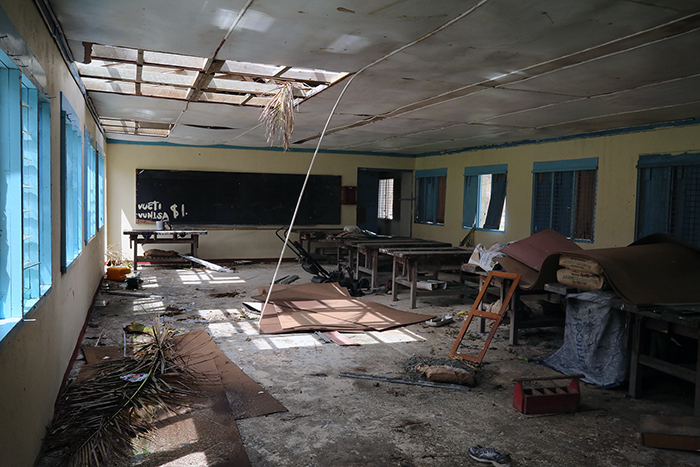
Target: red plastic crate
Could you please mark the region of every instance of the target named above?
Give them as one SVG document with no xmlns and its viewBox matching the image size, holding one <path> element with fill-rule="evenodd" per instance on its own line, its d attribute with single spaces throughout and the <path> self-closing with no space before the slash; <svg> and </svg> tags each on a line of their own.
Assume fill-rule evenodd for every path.
<svg viewBox="0 0 700 467">
<path fill-rule="evenodd" d="M 567 412 L 574 412 L 578 409 L 580 402 L 580 396 L 579 375 L 572 377 L 564 377 L 572 379 L 568 386 L 556 386 L 524 388 L 523 381 L 532 381 L 533 379 L 516 380 L 513 402 L 513 406 L 522 413 L 527 414 L 537 414 Z"/>
</svg>

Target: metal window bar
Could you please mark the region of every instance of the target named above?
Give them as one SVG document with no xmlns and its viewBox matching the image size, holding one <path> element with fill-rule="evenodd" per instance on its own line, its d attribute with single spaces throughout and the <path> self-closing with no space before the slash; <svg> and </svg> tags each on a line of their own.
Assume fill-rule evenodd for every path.
<svg viewBox="0 0 700 467">
<path fill-rule="evenodd" d="M 593 241 L 596 196 L 597 170 L 545 172 L 534 174 L 533 191 L 533 234 L 551 228 L 567 237 L 577 241 Z"/>
<path fill-rule="evenodd" d="M 700 166 L 680 166 L 672 169 L 671 190 L 669 217 L 669 234 L 700 247 Z"/>
<path fill-rule="evenodd" d="M 378 196 L 378 218 L 390 220 L 393 219 L 394 191 L 394 179 L 379 179 Z"/>
</svg>

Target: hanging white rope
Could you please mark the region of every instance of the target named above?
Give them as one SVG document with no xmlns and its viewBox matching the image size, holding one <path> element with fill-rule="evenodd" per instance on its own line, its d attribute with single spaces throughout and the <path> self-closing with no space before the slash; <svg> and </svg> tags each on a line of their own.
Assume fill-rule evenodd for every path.
<svg viewBox="0 0 700 467">
<path fill-rule="evenodd" d="M 357 76 L 369 68 L 414 45 L 434 35 L 467 16 L 484 4 L 490 0 L 481 0 L 480 2 L 456 17 L 421 37 L 381 57 L 360 69 L 349 78 L 335 102 L 330 112 L 320 136 L 308 168 L 293 214 L 291 221 L 286 233 L 283 246 L 263 305 L 258 323 L 259 326 L 269 301 L 286 248 L 287 248 L 289 237 L 292 231 L 301 202 L 310 174 L 324 136 L 337 107 L 345 92 L 356 76 Z"/>
</svg>

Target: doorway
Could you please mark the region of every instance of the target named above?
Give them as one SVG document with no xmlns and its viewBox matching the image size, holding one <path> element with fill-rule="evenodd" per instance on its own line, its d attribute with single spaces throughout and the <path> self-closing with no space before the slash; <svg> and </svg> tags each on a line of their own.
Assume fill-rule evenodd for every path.
<svg viewBox="0 0 700 467">
<path fill-rule="evenodd" d="M 408 170 L 374 169 L 358 168 L 357 208 L 357 224 L 360 228 L 383 235 L 410 237 L 412 225 L 413 198 L 412 194 L 413 178 L 413 172 Z"/>
</svg>

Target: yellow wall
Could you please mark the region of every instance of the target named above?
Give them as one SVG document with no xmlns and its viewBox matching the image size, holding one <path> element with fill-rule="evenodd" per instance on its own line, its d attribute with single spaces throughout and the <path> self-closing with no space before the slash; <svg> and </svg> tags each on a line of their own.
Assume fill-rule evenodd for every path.
<svg viewBox="0 0 700 467">
<path fill-rule="evenodd" d="M 107 150 L 110 156 L 107 165 L 108 191 L 107 195 L 109 223 L 108 238 L 109 245 L 114 245 L 129 257 L 133 256 L 128 239 L 123 234 L 124 230 L 154 228 L 153 224 L 136 223 L 135 174 L 137 169 L 162 169 L 306 174 L 312 157 L 312 153 L 286 152 L 267 150 L 257 150 L 124 144 L 110 143 Z M 207 229 L 208 235 L 200 237 L 199 256 L 204 259 L 270 259 L 279 257 L 282 245 L 275 235 L 276 226 L 227 228 L 195 226 Z M 413 169 L 413 159 L 398 157 L 377 157 L 357 155 L 318 153 L 312 171 L 312 175 L 341 175 L 343 186 L 355 186 L 357 182 L 357 167 L 404 169 Z M 341 227 L 355 224 L 356 213 L 354 205 L 343 205 L 341 211 L 341 225 L 320 227 Z M 189 251 L 187 245 L 147 245 L 145 249 L 153 248 L 170 249 L 185 253 Z M 206 191 L 207 187 L 192 187 Z M 293 256 L 290 252 L 286 252 L 286 257 Z"/>
<path fill-rule="evenodd" d="M 634 241 L 637 171 L 636 166 L 639 156 L 644 154 L 693 152 L 700 150 L 700 125 L 663 128 L 649 131 L 464 152 L 446 155 L 414 158 L 361 156 L 319 153 L 312 174 L 342 175 L 342 185 L 357 185 L 357 167 L 416 170 L 447 167 L 447 190 L 445 224 L 441 226 L 412 224 L 413 237 L 434 239 L 458 244 L 468 232 L 462 226 L 464 168 L 470 166 L 509 164 L 505 232 L 476 231 L 475 241 L 488 247 L 495 242 L 504 243 L 530 236 L 533 162 L 598 157 L 598 173 L 594 241 L 580 244 L 583 248 L 601 248 L 626 245 Z M 135 224 L 135 172 L 136 168 L 287 173 L 306 173 L 312 154 L 275 151 L 123 144 L 109 143 L 108 148 L 108 210 L 109 220 L 108 243 L 116 245 L 129 257 L 133 254 L 123 230 L 151 228 L 148 224 Z M 200 241 L 200 257 L 208 259 L 278 258 L 282 244 L 274 235 L 274 227 L 267 226 L 254 230 L 209 227 L 209 234 Z M 343 206 L 340 227 L 355 224 L 355 206 Z M 166 248 L 185 252 L 188 247 L 173 245 Z"/>
<path fill-rule="evenodd" d="M 508 175 L 506 221 L 506 232 L 476 231 L 475 241 L 488 247 L 496 242 L 503 243 L 521 239 L 530 235 L 532 194 L 532 162 L 598 157 L 598 175 L 596 209 L 593 243 L 579 243 L 584 248 L 602 248 L 628 245 L 634 240 L 637 176 L 636 164 L 640 155 L 694 152 L 700 151 L 700 125 L 658 129 L 650 131 L 545 143 L 522 145 L 508 148 L 488 149 L 421 158 L 416 159 L 415 169 L 447 168 L 447 190 L 445 226 L 413 224 L 413 236 L 446 241 L 456 244 L 469 232 L 462 228 L 463 180 L 464 167 L 498 164 L 508 164 Z"/>
<path fill-rule="evenodd" d="M 33 466 L 46 426 L 52 417 L 54 404 L 65 372 L 73 352 L 103 271 L 104 229 L 86 246 L 67 273 L 60 273 L 60 222 L 61 218 L 60 167 L 60 93 L 64 92 L 81 120 L 81 130 L 86 125 L 101 146 L 105 144 L 86 108 L 84 100 L 64 63 L 33 2 L 20 2 L 9 0 L 0 0 L 0 6 L 24 40 L 47 74 L 47 91 L 53 98 L 51 102 L 52 260 L 53 264 L 52 289 L 45 300 L 31 317 L 36 321 L 20 324 L 0 346 L 0 452 L 2 456 L 0 463 L 4 466 Z"/>
</svg>

